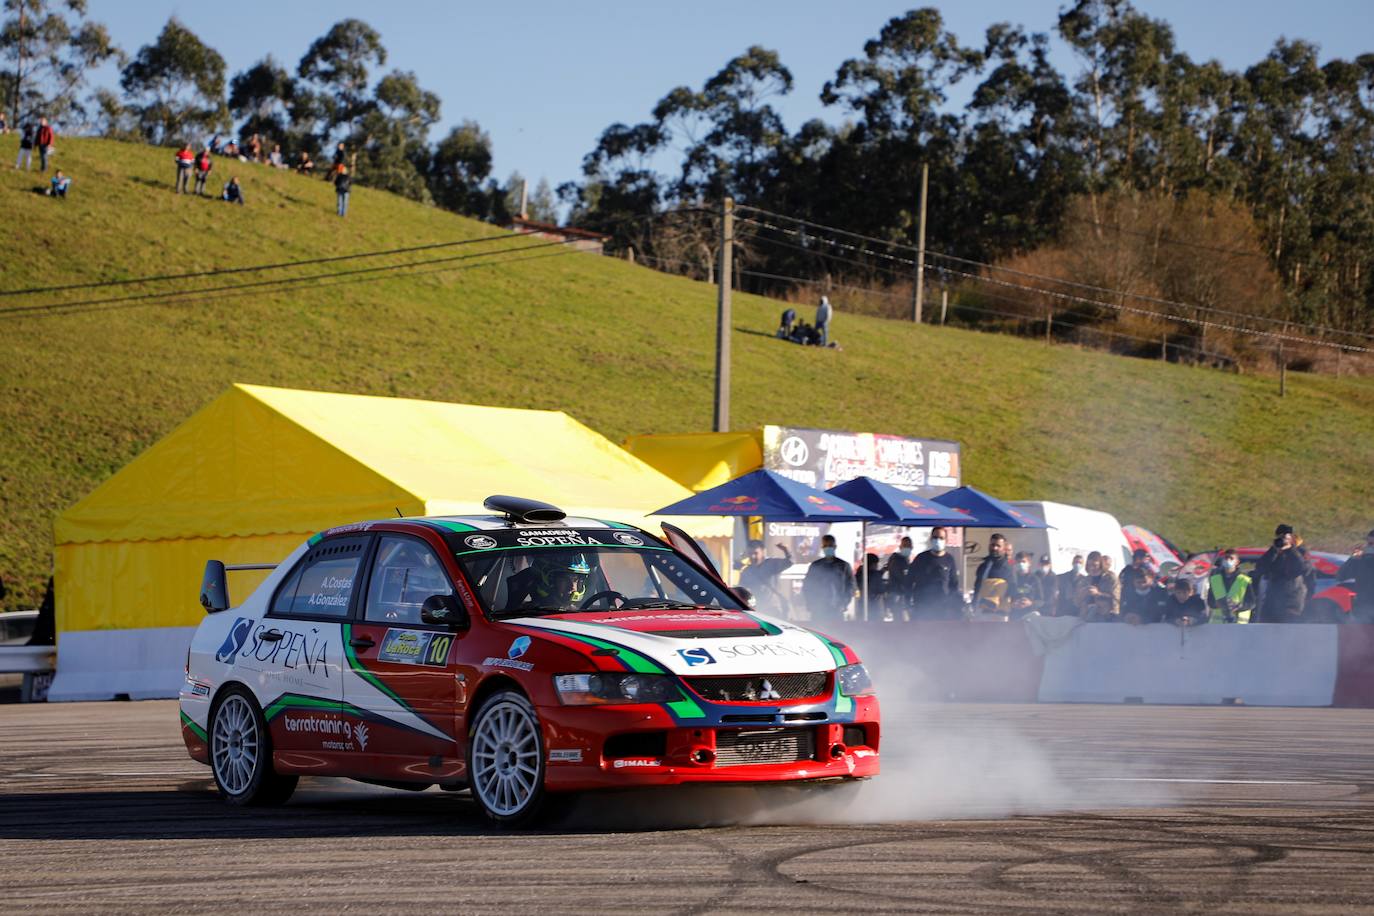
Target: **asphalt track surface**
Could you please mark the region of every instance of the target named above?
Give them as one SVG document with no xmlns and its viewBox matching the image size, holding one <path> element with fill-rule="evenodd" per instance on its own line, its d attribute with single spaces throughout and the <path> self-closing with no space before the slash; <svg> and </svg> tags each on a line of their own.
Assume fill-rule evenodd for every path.
<svg viewBox="0 0 1374 916">
<path fill-rule="evenodd" d="M 465 794 L 399 792 L 335 780 L 305 781 L 290 805 L 276 810 L 230 810 L 217 801 L 207 771 L 184 756 L 173 702 L 0 706 L 0 911 L 116 912 L 662 912 L 1109 912 L 1309 913 L 1374 911 L 1374 710 L 968 705 L 924 706 L 886 716 L 885 774 L 852 794 L 758 793 L 751 790 L 605 794 L 584 799 L 561 827 L 517 834 L 487 830 Z"/>
</svg>

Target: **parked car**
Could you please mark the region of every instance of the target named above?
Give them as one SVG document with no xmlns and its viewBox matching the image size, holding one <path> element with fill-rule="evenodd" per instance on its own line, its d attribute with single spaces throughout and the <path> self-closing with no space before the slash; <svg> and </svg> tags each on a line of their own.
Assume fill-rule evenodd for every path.
<svg viewBox="0 0 1374 916">
<path fill-rule="evenodd" d="M 292 794 L 299 775 L 339 776 L 404 788 L 469 789 L 483 815 L 500 826 L 529 824 L 548 802 L 581 790 L 655 785 L 848 781 L 878 774 L 879 706 L 866 670 L 851 648 L 828 637 L 748 610 L 689 535 L 665 524 L 665 540 L 625 524 L 568 517 L 551 505 L 493 496 L 490 516 L 392 519 L 335 527 L 302 543 L 242 604 L 230 610 L 223 564 L 211 560 L 201 595 L 209 613 L 193 636 L 179 705 L 183 738 L 191 757 L 210 766 L 221 797 L 235 805 L 282 803 Z"/>
</svg>

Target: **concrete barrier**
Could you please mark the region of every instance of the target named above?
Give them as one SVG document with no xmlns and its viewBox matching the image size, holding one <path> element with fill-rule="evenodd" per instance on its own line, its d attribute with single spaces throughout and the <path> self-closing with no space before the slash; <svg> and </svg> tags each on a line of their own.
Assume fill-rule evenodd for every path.
<svg viewBox="0 0 1374 916">
<path fill-rule="evenodd" d="M 1339 637 L 1338 669 L 1332 705 L 1344 707 L 1374 708 L 1374 624 L 1340 625 Z"/>
<path fill-rule="evenodd" d="M 195 627 L 67 631 L 59 634 L 56 675 L 48 692 L 48 701 L 107 700 L 123 696 L 131 699 L 175 698 L 183 681 L 186 656 Z"/>
<path fill-rule="evenodd" d="M 1152 703 L 1165 704 L 1219 704 L 1233 700 L 1247 705 L 1326 706 L 1332 705 L 1338 665 L 1338 626 L 1261 624 L 1237 626 L 1211 625 L 1186 629 L 1164 623 L 1137 627 L 1120 624 L 1085 624 L 1074 631 L 1067 643 L 1047 654 L 1038 698 L 1042 702 Z"/>
</svg>

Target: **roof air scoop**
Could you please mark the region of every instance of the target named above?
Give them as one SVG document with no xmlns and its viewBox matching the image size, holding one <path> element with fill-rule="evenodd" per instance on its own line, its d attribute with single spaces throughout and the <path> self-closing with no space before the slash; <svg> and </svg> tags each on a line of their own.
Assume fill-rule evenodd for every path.
<svg viewBox="0 0 1374 916">
<path fill-rule="evenodd" d="M 560 522 L 566 518 L 566 512 L 550 504 L 534 500 L 504 495 L 491 495 L 484 502 L 485 508 L 503 515 L 516 522 L 529 523 L 549 523 Z"/>
</svg>

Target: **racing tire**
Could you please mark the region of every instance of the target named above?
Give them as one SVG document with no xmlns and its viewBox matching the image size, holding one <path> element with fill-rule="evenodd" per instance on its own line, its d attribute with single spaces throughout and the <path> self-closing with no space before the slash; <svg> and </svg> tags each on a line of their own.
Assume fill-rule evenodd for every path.
<svg viewBox="0 0 1374 916">
<path fill-rule="evenodd" d="M 501 690 L 487 698 L 473 720 L 467 744 L 468 786 L 485 820 L 494 826 L 511 829 L 531 826 L 551 811 L 550 797 L 545 788 L 545 751 L 541 725 L 535 708 L 525 696 L 514 690 Z"/>
<path fill-rule="evenodd" d="M 288 800 L 296 788 L 299 776 L 278 774 L 272 766 L 272 745 L 270 733 L 260 708 L 247 689 L 232 685 L 217 699 L 211 713 L 209 735 L 211 767 L 216 787 L 222 799 L 230 805 L 239 807 L 280 805 Z"/>
</svg>

